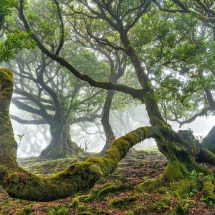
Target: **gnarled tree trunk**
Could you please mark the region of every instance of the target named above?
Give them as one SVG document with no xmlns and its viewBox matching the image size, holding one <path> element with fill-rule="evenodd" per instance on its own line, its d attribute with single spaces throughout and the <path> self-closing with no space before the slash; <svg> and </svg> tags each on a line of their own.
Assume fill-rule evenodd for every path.
<svg viewBox="0 0 215 215">
<path fill-rule="evenodd" d="M 62 120 L 59 116 L 59 120 L 53 120 L 52 124 L 50 124 L 50 131 L 52 139 L 51 140 L 50 144 L 44 149 L 42 151 L 40 155 L 41 157 L 51 159 L 61 158 L 70 157 L 74 155 L 76 155 L 80 152 L 84 152 L 83 151 L 76 143 L 72 141 L 70 133 L 70 126 L 67 122 L 66 124 L 66 120 Z"/>
<path fill-rule="evenodd" d="M 191 135 L 185 133 L 185 135 L 175 133 L 172 129 L 166 126 L 148 126 L 139 128 L 116 140 L 102 158 L 96 158 L 92 157 L 83 162 L 70 165 L 67 169 L 49 177 L 40 177 L 30 173 L 19 167 L 16 161 L 16 150 L 17 146 L 13 136 L 13 132 L 10 121 L 9 114 L 9 106 L 11 98 L 13 85 L 12 72 L 5 69 L 0 69 L 0 103 L 1 107 L 0 112 L 0 144 L 1 148 L 0 153 L 0 183 L 5 189 L 11 197 L 39 201 L 49 201 L 70 196 L 81 190 L 92 187 L 100 179 L 106 176 L 114 171 L 119 161 L 125 157 L 131 147 L 140 142 L 148 138 L 156 138 L 159 149 L 168 158 L 168 164 L 159 182 L 161 186 L 165 183 L 172 181 L 186 178 L 186 174 L 190 171 L 195 170 L 200 172 L 211 177 L 203 180 L 203 193 L 205 197 L 209 197 L 215 199 L 213 192 L 214 188 L 213 183 L 214 179 L 212 171 L 204 167 L 197 164 L 195 160 L 196 157 L 202 158 L 206 161 L 215 164 L 215 158 L 214 154 L 205 149 Z"/>
</svg>

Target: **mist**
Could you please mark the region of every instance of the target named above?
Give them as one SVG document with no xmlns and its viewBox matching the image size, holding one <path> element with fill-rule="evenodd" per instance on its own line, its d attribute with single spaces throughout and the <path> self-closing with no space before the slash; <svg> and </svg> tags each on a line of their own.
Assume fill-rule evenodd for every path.
<svg viewBox="0 0 215 215">
<path fill-rule="evenodd" d="M 18 145 L 17 155 L 19 157 L 38 156 L 43 149 L 50 143 L 51 137 L 48 125 L 24 125 L 19 123 L 14 120 L 11 120 L 13 125 L 14 135 Z M 150 125 L 148 116 L 144 105 L 138 105 L 136 106 L 128 107 L 120 111 L 112 110 L 110 116 L 110 122 L 116 138 L 120 137 L 133 130 L 139 127 Z M 102 149 L 106 141 L 105 134 L 102 127 L 100 120 L 97 120 L 93 123 L 87 123 L 89 122 L 73 124 L 70 128 L 70 132 L 73 140 L 82 148 L 88 152 L 100 152 Z M 196 137 L 200 140 L 206 136 L 210 130 L 214 125 L 215 116 L 210 116 L 208 117 L 199 117 L 193 122 L 189 124 L 185 124 L 180 128 L 178 122 L 169 122 L 169 123 L 175 131 L 182 130 L 186 130 L 191 129 Z M 154 139 L 148 139 L 136 145 L 135 148 L 140 148 L 152 146 L 156 145 Z M 18 109 L 15 105 L 11 104 L 10 109 L 10 113 L 14 115 L 18 115 L 21 117 L 25 114 L 26 117 L 26 112 Z M 23 133 L 24 135 L 21 140 L 20 140 L 18 135 L 22 135 Z"/>
</svg>

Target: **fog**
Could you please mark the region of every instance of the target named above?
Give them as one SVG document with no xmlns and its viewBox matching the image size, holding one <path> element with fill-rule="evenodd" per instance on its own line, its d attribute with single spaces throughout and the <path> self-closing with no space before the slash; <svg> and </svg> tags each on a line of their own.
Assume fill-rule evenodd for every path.
<svg viewBox="0 0 215 215">
<path fill-rule="evenodd" d="M 26 125 L 20 124 L 11 119 L 14 131 L 14 135 L 19 147 L 18 146 L 17 155 L 20 157 L 31 156 L 35 156 L 39 155 L 42 149 L 46 147 L 49 143 L 51 138 L 48 125 Z M 145 110 L 145 105 L 138 105 L 140 106 L 126 108 L 125 110 L 121 111 L 111 111 L 110 117 L 110 121 L 111 125 L 116 137 L 117 138 L 139 127 L 149 125 L 149 119 Z M 71 132 L 72 140 L 76 142 L 80 146 L 84 149 L 87 145 L 87 152 L 99 152 L 103 147 L 106 141 L 105 136 L 103 129 L 99 120 L 97 120 L 93 123 L 83 123 L 75 124 L 71 126 Z M 169 122 L 175 131 L 182 130 L 192 129 L 195 136 L 200 139 L 206 136 L 210 130 L 214 126 L 215 116 L 208 117 L 199 117 L 193 122 L 189 124 L 185 124 L 180 129 L 178 123 L 174 122 Z M 11 113 L 20 117 L 30 117 L 30 115 L 26 116 L 26 112 L 18 110 L 14 105 L 11 105 L 10 110 Z M 155 145 L 155 141 L 152 139 L 148 139 L 136 145 L 135 148 L 140 148 Z M 18 135 L 21 135 L 24 134 L 23 138 L 20 141 Z"/>
</svg>

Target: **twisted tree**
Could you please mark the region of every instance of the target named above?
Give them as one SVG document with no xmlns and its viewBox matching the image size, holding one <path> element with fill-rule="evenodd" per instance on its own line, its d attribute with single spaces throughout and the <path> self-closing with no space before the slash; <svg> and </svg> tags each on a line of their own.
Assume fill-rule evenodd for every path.
<svg viewBox="0 0 215 215">
<path fill-rule="evenodd" d="M 11 115 L 11 119 L 15 120 L 23 124 L 48 124 L 50 128 L 51 140 L 50 144 L 41 152 L 41 157 L 48 158 L 53 158 L 66 157 L 77 154 L 82 151 L 74 141 L 72 141 L 70 133 L 70 126 L 78 122 L 85 121 L 93 121 L 100 116 L 98 113 L 100 106 L 98 95 L 102 91 L 92 88 L 88 90 L 89 86 L 78 79 L 63 71 L 61 67 L 53 62 L 47 60 L 44 56 L 37 51 L 31 54 L 27 53 L 21 53 L 17 56 L 15 61 L 9 63 L 9 68 L 11 68 L 15 75 L 14 94 L 12 101 L 18 108 L 32 114 L 33 119 L 27 118 L 22 119 L 17 116 Z M 40 65 L 34 69 L 36 64 Z M 83 93 L 80 95 L 80 90 Z M 24 59 L 28 56 L 27 60 Z"/>
<path fill-rule="evenodd" d="M 187 173 L 193 169 L 210 176 L 203 183 L 203 194 L 207 197 L 215 198 L 213 194 L 213 183 L 214 179 L 212 171 L 204 167 L 197 164 L 195 160 L 196 157 L 206 162 L 215 163 L 215 158 L 214 154 L 203 148 L 201 144 L 190 135 L 185 139 L 183 135 L 179 135 L 166 126 L 153 126 L 143 127 L 131 132 L 116 140 L 102 158 L 91 157 L 84 162 L 73 164 L 63 171 L 55 175 L 48 177 L 42 177 L 29 173 L 19 166 L 16 161 L 16 154 L 17 144 L 14 139 L 13 132 L 9 116 L 9 107 L 13 90 L 13 82 L 12 71 L 5 69 L 0 69 L 0 85 L 1 83 L 0 99 L 1 109 L 0 114 L 1 124 L 0 129 L 1 137 L 0 144 L 1 148 L 0 155 L 0 181 L 3 186 L 11 197 L 40 201 L 49 201 L 70 196 L 83 189 L 90 188 L 100 179 L 113 172 L 120 160 L 125 157 L 130 148 L 137 143 L 148 138 L 156 138 L 159 148 L 168 159 L 168 164 L 163 174 L 162 178 L 158 180 L 158 184 L 166 183 L 171 181 L 185 178 Z"/>
</svg>

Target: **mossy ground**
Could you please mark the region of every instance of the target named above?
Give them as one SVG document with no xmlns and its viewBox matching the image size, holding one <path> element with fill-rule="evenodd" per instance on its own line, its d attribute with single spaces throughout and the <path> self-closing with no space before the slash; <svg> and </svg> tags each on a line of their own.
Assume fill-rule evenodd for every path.
<svg viewBox="0 0 215 215">
<path fill-rule="evenodd" d="M 91 191 L 78 193 L 75 197 L 71 197 L 55 201 L 47 202 L 39 202 L 27 201 L 9 198 L 5 190 L 0 187 L 0 215 L 19 215 L 30 214 L 41 215 L 45 214 L 50 215 L 65 215 L 74 214 L 74 215 L 89 214 L 132 215 L 151 214 L 149 215 L 158 214 L 181 214 L 210 215 L 215 214 L 215 208 L 210 200 L 202 199 L 202 190 L 197 188 L 202 186 L 198 183 L 202 176 L 194 172 L 191 173 L 186 180 L 177 181 L 161 187 L 159 180 L 165 168 L 167 163 L 164 157 L 153 147 L 140 152 L 133 150 L 120 162 L 118 167 L 114 173 L 99 181 L 97 183 Z M 76 157 L 68 159 L 60 159 L 53 161 L 44 161 L 39 162 L 33 158 L 29 159 L 23 159 L 19 160 L 22 165 L 31 172 L 44 175 L 49 175 L 63 169 L 70 164 L 86 158 L 84 157 Z M 210 165 L 210 169 L 215 170 L 215 166 Z M 141 184 L 144 180 L 145 184 Z"/>
</svg>

